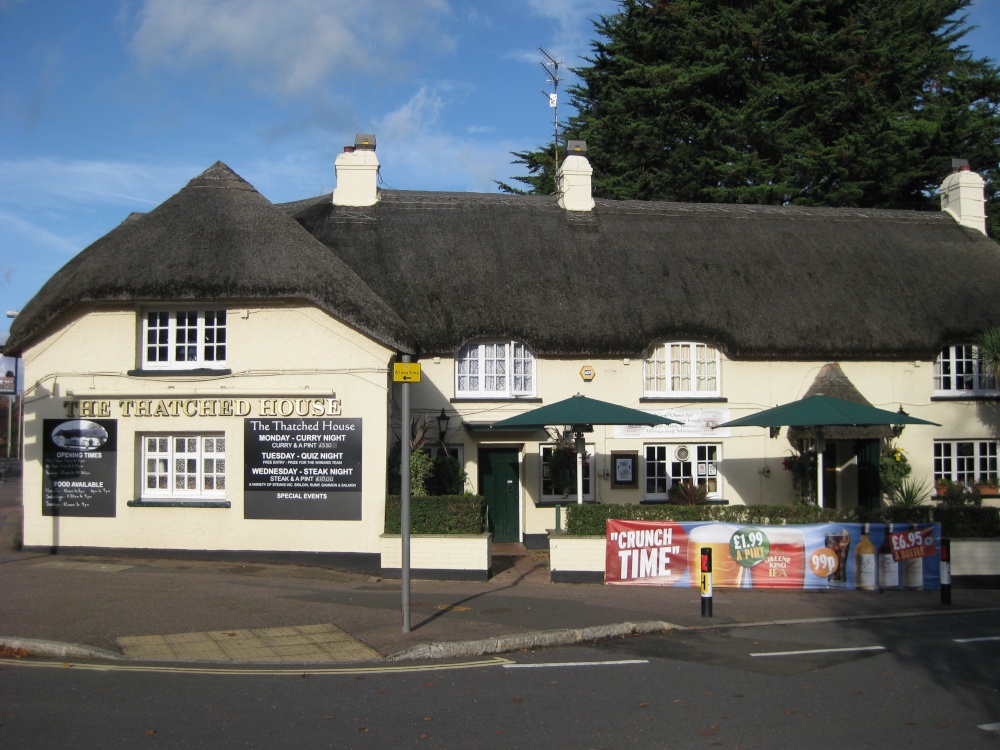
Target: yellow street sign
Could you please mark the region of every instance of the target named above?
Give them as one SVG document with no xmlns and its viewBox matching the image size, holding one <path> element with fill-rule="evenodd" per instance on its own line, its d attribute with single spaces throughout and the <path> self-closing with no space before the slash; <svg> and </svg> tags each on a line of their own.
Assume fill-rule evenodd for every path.
<svg viewBox="0 0 1000 750">
<path fill-rule="evenodd" d="M 410 383 L 420 382 L 421 378 L 421 365 L 418 363 L 394 363 L 393 368 L 393 382 L 412 382 Z"/>
</svg>

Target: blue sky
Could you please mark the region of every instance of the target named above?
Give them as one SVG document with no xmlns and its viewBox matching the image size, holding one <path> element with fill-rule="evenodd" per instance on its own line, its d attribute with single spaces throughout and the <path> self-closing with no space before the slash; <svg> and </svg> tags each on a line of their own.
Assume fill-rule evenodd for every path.
<svg viewBox="0 0 1000 750">
<path fill-rule="evenodd" d="M 617 7 L 615 0 L 188 0 L 0 0 L 0 301 L 0 311 L 20 309 L 58 268 L 133 212 L 152 209 L 217 160 L 224 161 L 274 203 L 316 195 L 334 188 L 334 158 L 360 132 L 376 133 L 383 183 L 397 189 L 494 191 L 494 181 L 520 173 L 509 152 L 535 147 L 552 137 L 552 112 L 542 90 L 549 90 L 538 47 L 544 47 L 568 66 L 579 65 L 594 35 L 592 19 Z M 979 27 L 964 40 L 977 55 L 1000 60 L 1000 0 L 977 0 L 968 17 Z"/>
</svg>

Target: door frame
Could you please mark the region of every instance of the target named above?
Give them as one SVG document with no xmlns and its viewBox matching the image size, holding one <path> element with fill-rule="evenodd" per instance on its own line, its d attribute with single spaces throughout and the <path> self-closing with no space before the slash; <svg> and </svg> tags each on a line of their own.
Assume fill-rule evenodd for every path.
<svg viewBox="0 0 1000 750">
<path fill-rule="evenodd" d="M 485 475 L 483 468 L 488 465 L 490 460 L 489 455 L 508 454 L 513 457 L 516 468 L 516 474 L 515 478 L 516 488 L 515 496 L 512 501 L 515 505 L 516 525 L 516 532 L 514 540 L 505 540 L 520 543 L 523 539 L 523 524 L 522 503 L 523 499 L 522 482 L 523 467 L 522 463 L 523 445 L 491 445 L 489 446 L 480 446 L 477 451 L 478 483 L 479 492 L 483 495 L 486 500 L 488 514 L 491 506 L 490 499 L 486 494 L 484 481 Z M 505 543 L 494 538 L 493 541 L 497 543 Z M 492 506 L 496 508 L 496 503 Z"/>
</svg>

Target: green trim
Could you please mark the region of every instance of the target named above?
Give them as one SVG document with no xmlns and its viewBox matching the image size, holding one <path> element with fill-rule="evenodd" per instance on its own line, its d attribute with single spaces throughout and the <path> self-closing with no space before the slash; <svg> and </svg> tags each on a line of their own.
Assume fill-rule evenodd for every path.
<svg viewBox="0 0 1000 750">
<path fill-rule="evenodd" d="M 175 507 L 198 508 L 232 508 L 231 502 L 226 500 L 212 501 L 194 501 L 172 500 L 168 499 L 160 500 L 148 500 L 139 499 L 126 502 L 128 507 Z"/>
<path fill-rule="evenodd" d="M 701 403 L 728 403 L 728 397 L 641 397 L 638 403 L 690 403 L 694 404 Z"/>
<path fill-rule="evenodd" d="M 232 375 L 232 370 L 228 368 L 219 369 L 201 368 L 196 369 L 166 369 L 158 370 L 138 369 L 128 370 L 126 374 L 131 377 L 142 377 L 175 376 L 208 377 L 209 376 L 225 376 Z"/>
</svg>

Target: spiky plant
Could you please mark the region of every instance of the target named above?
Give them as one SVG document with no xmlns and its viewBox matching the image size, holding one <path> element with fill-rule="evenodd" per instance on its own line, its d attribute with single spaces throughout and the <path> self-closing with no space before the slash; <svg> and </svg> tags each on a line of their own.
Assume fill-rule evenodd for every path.
<svg viewBox="0 0 1000 750">
<path fill-rule="evenodd" d="M 996 326 L 982 332 L 975 342 L 977 349 L 977 355 L 980 365 L 980 372 L 985 376 L 991 375 L 1000 382 L 1000 326 Z"/>
</svg>

